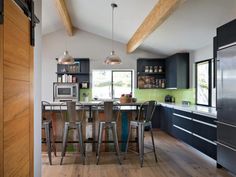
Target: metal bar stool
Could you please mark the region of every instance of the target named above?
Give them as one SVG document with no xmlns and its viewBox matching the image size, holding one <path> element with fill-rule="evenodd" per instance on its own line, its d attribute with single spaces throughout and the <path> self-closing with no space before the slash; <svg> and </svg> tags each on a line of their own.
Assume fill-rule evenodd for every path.
<svg viewBox="0 0 236 177">
<path fill-rule="evenodd" d="M 138 128 L 138 139 L 139 151 L 140 163 L 141 167 L 143 166 L 144 152 L 144 132 L 145 128 L 149 128 L 151 135 L 153 150 L 156 162 L 157 162 L 157 158 L 156 153 L 154 141 L 152 127 L 152 123 L 151 121 L 153 117 L 156 106 L 156 101 L 146 101 L 148 102 L 144 102 L 140 107 L 138 115 L 138 120 L 132 121 L 130 121 L 129 131 L 127 141 L 125 153 L 125 155 L 127 154 L 129 141 L 132 130 L 132 128 Z M 143 117 L 143 120 L 141 120 L 141 117 Z M 125 156 L 124 157 L 125 159 Z"/>
<path fill-rule="evenodd" d="M 52 123 L 52 106 L 49 102 L 43 101 L 41 102 L 42 110 L 42 129 L 44 130 L 45 134 L 46 143 L 47 147 L 47 151 L 49 160 L 49 164 L 52 165 L 51 150 L 52 148 L 55 156 L 56 156 L 56 148 L 54 140 L 55 140 L 53 133 L 51 133 L 53 128 Z M 52 146 L 51 143 L 51 138 L 52 140 Z"/>
<path fill-rule="evenodd" d="M 103 133 L 103 129 L 110 129 L 112 130 L 114 145 L 116 150 L 116 154 L 118 159 L 119 164 L 121 165 L 120 153 L 118 141 L 117 130 L 117 121 L 120 115 L 120 106 L 118 103 L 114 103 L 114 106 L 112 101 L 105 101 L 104 103 L 100 103 L 97 108 L 97 115 L 99 119 L 99 113 L 100 111 L 104 111 L 105 120 L 103 120 L 99 121 L 98 136 L 97 152 L 96 153 L 97 161 L 97 165 L 98 165 L 100 158 L 100 148 L 102 141 Z"/>
<path fill-rule="evenodd" d="M 83 164 L 85 164 L 85 154 L 83 138 L 82 133 L 82 127 L 81 118 L 79 121 L 79 117 L 76 111 L 76 103 L 71 101 L 70 101 L 68 102 L 67 103 L 67 108 L 68 120 L 66 120 L 64 125 L 63 142 L 62 149 L 61 160 L 60 165 L 62 165 L 64 156 L 65 156 L 67 143 L 68 139 L 68 134 L 69 130 L 75 130 L 78 132 L 79 140 L 80 147 L 80 151 L 82 158 Z M 78 107 L 82 110 L 82 117 L 81 115 L 82 119 L 84 115 L 84 107 L 83 105 L 79 103 Z"/>
</svg>

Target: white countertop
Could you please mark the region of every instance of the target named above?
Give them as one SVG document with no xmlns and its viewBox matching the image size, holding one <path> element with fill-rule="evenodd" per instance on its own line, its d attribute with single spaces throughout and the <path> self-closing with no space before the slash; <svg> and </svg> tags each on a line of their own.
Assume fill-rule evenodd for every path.
<svg viewBox="0 0 236 177">
<path fill-rule="evenodd" d="M 203 106 L 195 105 L 191 105 L 189 106 L 180 104 L 172 103 L 161 103 L 161 105 L 166 107 L 173 108 L 179 110 L 181 110 L 194 113 L 214 118 L 217 118 L 217 113 L 216 108 L 212 107 Z"/>
<path fill-rule="evenodd" d="M 189 106 L 176 103 L 169 103 L 157 102 L 161 105 L 165 107 L 167 107 L 175 109 L 189 112 L 206 116 L 217 119 L 217 113 L 216 108 L 203 106 L 195 105 L 191 105 Z M 91 106 L 99 104 L 99 101 L 91 101 L 89 102 L 80 102 L 83 104 L 87 106 Z M 124 106 L 125 106 L 127 110 L 127 107 L 139 106 L 142 103 L 136 102 L 138 103 L 126 103 L 121 105 Z M 60 106 L 65 106 L 65 102 L 64 104 L 59 102 L 53 102 L 49 104 L 51 104 L 53 105 L 55 109 L 53 110 L 56 110 L 56 107 L 62 105 Z"/>
</svg>

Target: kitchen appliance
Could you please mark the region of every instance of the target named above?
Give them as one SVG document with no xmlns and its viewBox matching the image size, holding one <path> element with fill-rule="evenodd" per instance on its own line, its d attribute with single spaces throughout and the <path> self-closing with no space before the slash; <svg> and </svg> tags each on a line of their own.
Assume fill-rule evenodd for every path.
<svg viewBox="0 0 236 177">
<path fill-rule="evenodd" d="M 166 95 L 165 98 L 165 102 L 171 102 L 169 103 L 174 102 L 175 102 L 175 98 L 174 97 L 170 95 Z"/>
<path fill-rule="evenodd" d="M 74 101 L 78 102 L 79 100 L 79 84 L 77 83 L 53 83 L 53 100 L 56 102 L 70 101 Z"/>
<path fill-rule="evenodd" d="M 217 162 L 217 167 L 222 166 L 226 168 L 235 173 L 236 173 L 236 167 L 235 169 L 236 159 L 236 136 L 235 138 L 236 132 L 236 43 L 233 43 L 219 49 L 217 53 L 217 120 Z"/>
</svg>

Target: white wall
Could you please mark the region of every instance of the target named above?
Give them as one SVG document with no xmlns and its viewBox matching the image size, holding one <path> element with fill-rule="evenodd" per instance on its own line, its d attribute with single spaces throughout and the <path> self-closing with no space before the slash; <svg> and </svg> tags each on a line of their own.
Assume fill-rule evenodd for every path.
<svg viewBox="0 0 236 177">
<path fill-rule="evenodd" d="M 41 177 L 41 127 L 41 62 L 42 56 L 41 58 L 42 50 L 41 52 L 42 44 L 42 37 L 41 33 L 42 23 L 41 19 L 42 4 L 42 0 L 35 0 L 35 12 L 36 16 L 40 19 L 41 23 L 36 26 L 36 32 L 35 30 L 36 36 L 36 41 L 34 51 L 34 177 Z"/>
<path fill-rule="evenodd" d="M 53 101 L 53 84 L 56 80 L 56 71 L 57 63 L 55 59 L 63 54 L 66 48 L 72 56 L 76 58 L 90 58 L 90 72 L 94 69 L 128 69 L 136 69 L 136 59 L 141 57 L 154 58 L 159 56 L 139 49 L 134 52 L 135 53 L 129 54 L 126 53 L 126 45 L 115 41 L 114 47 L 116 52 L 122 60 L 122 64 L 120 65 L 110 66 L 103 64 L 106 57 L 110 54 L 111 50 L 111 40 L 94 34 L 79 30 L 71 37 L 68 37 L 64 29 L 43 36 L 43 40 L 42 77 L 42 100 Z"/>
<path fill-rule="evenodd" d="M 190 52 L 190 87 L 195 87 L 195 62 L 198 62 L 203 60 L 212 59 L 213 57 L 213 43 L 212 43 L 208 45 L 192 52 Z"/>
<path fill-rule="evenodd" d="M 190 53 L 190 68 L 191 72 L 190 75 L 191 87 L 195 87 L 195 62 L 198 62 L 203 60 L 212 59 L 213 57 L 213 41 L 212 43 L 206 46 L 194 51 Z M 214 87 L 212 90 L 212 106 L 215 107 L 216 105 L 216 90 Z"/>
</svg>

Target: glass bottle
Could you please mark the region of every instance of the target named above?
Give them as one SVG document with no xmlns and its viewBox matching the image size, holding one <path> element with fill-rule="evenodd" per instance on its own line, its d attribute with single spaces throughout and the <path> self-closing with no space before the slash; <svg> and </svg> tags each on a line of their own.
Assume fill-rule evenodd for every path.
<svg viewBox="0 0 236 177">
<path fill-rule="evenodd" d="M 159 73 L 163 72 L 162 66 L 159 66 L 159 72 L 158 70 Z"/>
<path fill-rule="evenodd" d="M 145 72 L 149 72 L 149 66 L 145 66 Z"/>
<path fill-rule="evenodd" d="M 154 66 L 154 72 L 157 73 L 158 71 L 158 66 Z"/>
<path fill-rule="evenodd" d="M 153 71 L 153 66 L 148 67 L 150 68 L 149 71 L 151 74 Z"/>
</svg>

